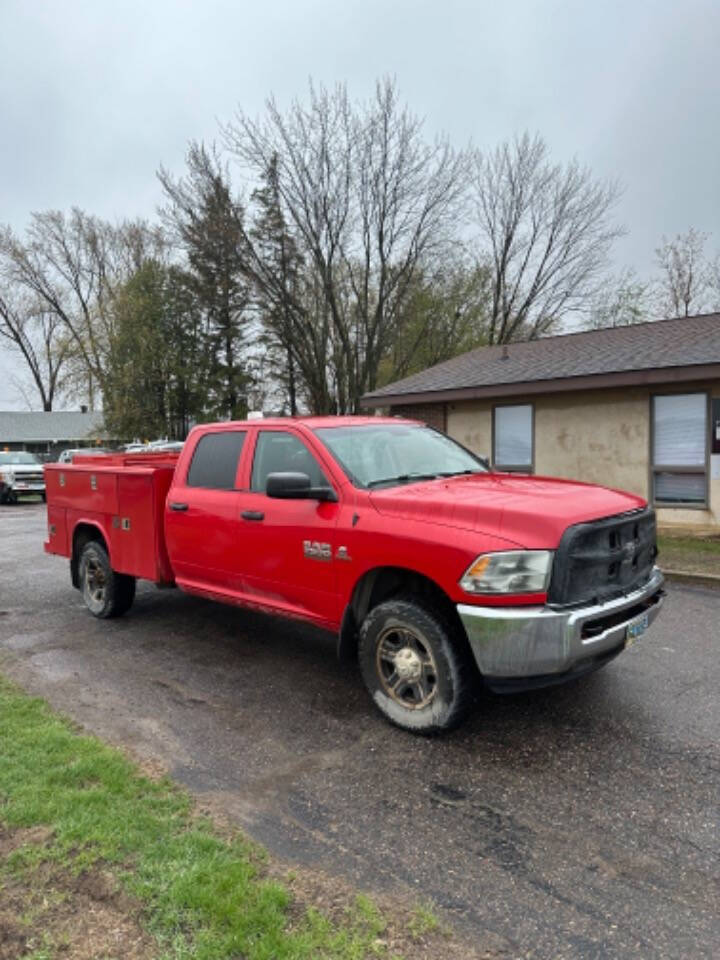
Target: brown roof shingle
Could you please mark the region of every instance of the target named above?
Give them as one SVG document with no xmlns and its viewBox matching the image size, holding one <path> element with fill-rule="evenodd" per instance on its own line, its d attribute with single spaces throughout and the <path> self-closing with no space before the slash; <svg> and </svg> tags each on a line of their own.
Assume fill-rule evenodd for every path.
<svg viewBox="0 0 720 960">
<path fill-rule="evenodd" d="M 508 395 L 517 394 L 523 385 L 533 385 L 533 392 L 553 389 L 550 382 L 563 381 L 563 390 L 592 386 L 592 379 L 615 375 L 618 382 L 662 382 L 675 379 L 681 368 L 694 368 L 698 377 L 708 366 L 719 365 L 715 375 L 720 374 L 720 312 L 644 323 L 630 326 L 587 331 L 510 344 L 505 348 L 501 346 L 481 347 L 364 395 L 362 402 L 365 407 L 424 400 L 449 398 L 448 394 L 473 396 Z"/>
</svg>

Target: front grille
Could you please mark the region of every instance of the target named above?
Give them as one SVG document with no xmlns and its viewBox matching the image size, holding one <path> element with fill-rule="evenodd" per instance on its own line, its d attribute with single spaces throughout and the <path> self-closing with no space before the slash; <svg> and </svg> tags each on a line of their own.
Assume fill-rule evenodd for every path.
<svg viewBox="0 0 720 960">
<path fill-rule="evenodd" d="M 657 554 L 655 512 L 650 508 L 592 522 L 573 525 L 566 530 L 556 552 L 548 595 L 548 603 L 562 606 L 597 603 L 629 593 L 646 583 L 651 574 Z"/>
<path fill-rule="evenodd" d="M 18 474 L 15 474 L 15 483 L 40 484 L 44 483 L 44 475 L 42 471 Z"/>
</svg>

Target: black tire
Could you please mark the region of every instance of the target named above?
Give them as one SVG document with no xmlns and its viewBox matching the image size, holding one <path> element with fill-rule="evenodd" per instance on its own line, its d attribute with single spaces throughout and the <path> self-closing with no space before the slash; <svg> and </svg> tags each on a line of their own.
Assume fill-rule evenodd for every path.
<svg viewBox="0 0 720 960">
<path fill-rule="evenodd" d="M 478 674 L 465 640 L 440 611 L 428 606 L 421 606 L 413 596 L 401 596 L 381 603 L 370 611 L 361 626 L 358 650 L 359 663 L 365 684 L 377 707 L 389 721 L 405 730 L 425 734 L 432 734 L 451 729 L 460 723 L 471 707 L 477 687 Z"/>
<path fill-rule="evenodd" d="M 82 548 L 79 564 L 79 578 L 84 601 L 90 612 L 98 618 L 109 618 L 123 615 L 132 605 L 135 594 L 135 577 L 117 573 L 112 570 L 107 552 L 104 546 L 96 541 L 90 541 Z"/>
</svg>

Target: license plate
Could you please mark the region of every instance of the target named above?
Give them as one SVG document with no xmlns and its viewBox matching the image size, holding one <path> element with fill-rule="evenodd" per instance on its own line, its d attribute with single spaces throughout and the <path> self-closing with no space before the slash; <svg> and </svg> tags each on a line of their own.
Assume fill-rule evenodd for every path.
<svg viewBox="0 0 720 960">
<path fill-rule="evenodd" d="M 648 614 L 644 613 L 628 623 L 626 630 L 626 646 L 632 645 L 638 638 L 644 634 L 648 627 Z"/>
</svg>

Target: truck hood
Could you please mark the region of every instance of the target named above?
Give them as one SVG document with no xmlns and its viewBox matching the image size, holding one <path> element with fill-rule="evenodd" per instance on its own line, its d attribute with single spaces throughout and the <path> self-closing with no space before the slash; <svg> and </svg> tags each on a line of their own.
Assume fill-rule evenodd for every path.
<svg viewBox="0 0 720 960">
<path fill-rule="evenodd" d="M 14 476 L 19 477 L 35 474 L 43 474 L 43 464 L 4 464 L 0 466 L 0 473 L 12 473 Z"/>
<path fill-rule="evenodd" d="M 544 477 L 487 473 L 408 484 L 372 492 L 369 496 L 374 507 L 382 515 L 421 520 L 501 537 L 526 548 L 555 549 L 567 526 L 619 514 L 644 507 L 647 501 L 636 495 L 595 485 Z"/>
</svg>

